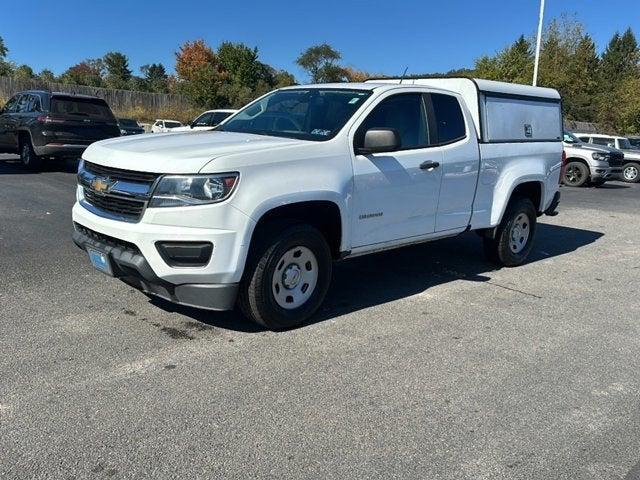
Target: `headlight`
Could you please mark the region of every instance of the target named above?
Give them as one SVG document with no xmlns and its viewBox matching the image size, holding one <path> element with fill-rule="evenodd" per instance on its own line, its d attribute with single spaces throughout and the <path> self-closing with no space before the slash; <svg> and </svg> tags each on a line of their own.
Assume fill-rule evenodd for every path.
<svg viewBox="0 0 640 480">
<path fill-rule="evenodd" d="M 608 161 L 609 157 L 609 155 L 605 153 L 601 153 L 596 152 L 592 153 L 592 157 L 594 160 L 601 161 Z"/>
<path fill-rule="evenodd" d="M 208 204 L 220 202 L 229 197 L 238 180 L 239 173 L 230 173 L 228 174 L 213 175 L 179 176 L 166 176 L 162 178 L 154 191 L 149 207 L 171 207 Z"/>
</svg>

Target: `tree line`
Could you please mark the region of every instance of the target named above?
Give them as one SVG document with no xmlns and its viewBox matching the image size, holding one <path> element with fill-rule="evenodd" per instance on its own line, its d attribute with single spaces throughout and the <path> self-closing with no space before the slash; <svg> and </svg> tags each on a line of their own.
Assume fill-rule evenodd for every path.
<svg viewBox="0 0 640 480">
<path fill-rule="evenodd" d="M 18 65 L 8 60 L 8 49 L 0 36 L 0 75 L 72 84 L 163 93 L 178 93 L 188 98 L 198 108 L 239 107 L 271 89 L 297 84 L 293 74 L 260 61 L 258 49 L 241 43 L 223 42 L 215 50 L 202 40 L 185 42 L 176 53 L 175 74 L 169 75 L 164 65 L 157 63 L 143 65 L 138 76 L 130 69 L 128 56 L 120 52 L 110 52 L 97 59 L 88 59 L 70 67 L 58 76 L 48 69 L 36 73 L 27 65 Z M 605 129 L 628 134 L 640 133 L 640 48 L 632 30 L 614 34 L 601 55 L 582 24 L 568 17 L 552 20 L 544 31 L 537 84 L 558 89 L 563 97 L 563 110 L 566 119 L 599 123 Z M 418 76 L 462 75 L 531 85 L 533 75 L 535 38 L 522 35 L 511 44 L 492 55 L 484 55 L 476 59 L 473 68 L 455 70 L 442 74 L 426 73 Z M 341 53 L 327 43 L 310 46 L 296 58 L 296 62 L 307 74 L 312 83 L 363 81 L 372 77 L 384 77 L 341 65 Z"/>
</svg>

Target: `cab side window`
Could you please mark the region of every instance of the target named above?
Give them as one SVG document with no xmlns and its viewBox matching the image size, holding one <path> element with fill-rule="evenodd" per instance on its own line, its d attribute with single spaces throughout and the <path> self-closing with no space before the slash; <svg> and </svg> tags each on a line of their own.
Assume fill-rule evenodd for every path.
<svg viewBox="0 0 640 480">
<path fill-rule="evenodd" d="M 29 111 L 29 106 L 31 102 L 31 95 L 29 95 L 25 94 L 20 97 L 20 99 L 17 104 L 15 112 L 19 113 L 25 113 Z"/>
<path fill-rule="evenodd" d="M 443 144 L 452 143 L 466 137 L 466 130 L 464 117 L 458 99 L 452 95 L 430 93 L 434 113 L 437 133 L 437 144 Z"/>
<path fill-rule="evenodd" d="M 367 130 L 375 128 L 384 128 L 396 130 L 400 137 L 400 150 L 423 148 L 429 146 L 429 134 L 425 108 L 422 94 L 418 93 L 396 94 L 381 101 L 367 117 L 358 129 L 355 138 L 356 148 L 364 145 L 364 137 Z"/>
<path fill-rule="evenodd" d="M 593 143 L 595 144 L 612 147 L 615 147 L 615 140 L 611 138 L 593 137 Z"/>
</svg>

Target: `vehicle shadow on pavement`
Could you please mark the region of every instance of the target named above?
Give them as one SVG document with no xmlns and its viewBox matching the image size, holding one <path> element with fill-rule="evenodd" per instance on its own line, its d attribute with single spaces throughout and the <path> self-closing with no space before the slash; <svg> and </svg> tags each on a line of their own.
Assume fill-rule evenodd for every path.
<svg viewBox="0 0 640 480">
<path fill-rule="evenodd" d="M 490 280 L 486 274 L 498 268 L 484 259 L 482 251 L 482 240 L 474 233 L 467 233 L 456 237 L 343 261 L 335 265 L 332 284 L 325 301 L 319 312 L 302 326 L 303 327 L 367 308 L 383 304 L 424 292 L 432 287 L 460 279 L 483 282 Z M 538 224 L 535 243 L 529 259 L 531 263 L 570 253 L 580 248 L 595 242 L 605 234 L 599 232 L 546 224 Z M 179 313 L 210 326 L 244 332 L 257 332 L 265 330 L 248 321 L 238 312 L 211 312 L 172 304 L 155 298 L 153 303 L 161 309 Z"/>
<path fill-rule="evenodd" d="M 0 156 L 0 175 L 18 175 L 27 174 L 31 175 L 46 172 L 76 173 L 78 168 L 78 160 L 58 160 L 44 161 L 40 171 L 31 171 L 24 167 L 18 157 L 5 159 Z"/>
</svg>

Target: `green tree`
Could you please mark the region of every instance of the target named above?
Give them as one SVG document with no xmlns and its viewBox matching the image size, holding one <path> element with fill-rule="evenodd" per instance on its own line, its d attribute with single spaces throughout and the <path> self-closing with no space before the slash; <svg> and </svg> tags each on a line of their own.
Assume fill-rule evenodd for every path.
<svg viewBox="0 0 640 480">
<path fill-rule="evenodd" d="M 15 67 L 12 62 L 8 61 L 6 58 L 8 54 L 9 50 L 6 46 L 2 37 L 0 37 L 0 76 L 7 76 L 11 75 Z"/>
<path fill-rule="evenodd" d="M 612 86 L 618 85 L 629 76 L 638 74 L 638 68 L 639 54 L 638 45 L 635 36 L 629 28 L 622 36 L 617 31 L 613 36 L 602 56 L 601 75 L 603 81 L 605 85 Z"/>
<path fill-rule="evenodd" d="M 44 69 L 38 74 L 38 78 L 43 81 L 48 82 L 55 82 L 56 80 L 55 74 L 50 70 L 48 69 Z"/>
<path fill-rule="evenodd" d="M 321 83 L 337 81 L 343 81 L 347 76 L 343 68 L 339 66 L 336 62 L 341 59 L 341 54 L 326 43 L 312 46 L 307 49 L 296 59 L 296 63 L 307 72 L 310 78 L 313 83 Z"/>
<path fill-rule="evenodd" d="M 627 89 L 637 85 L 633 80 L 638 78 L 640 74 L 638 64 L 640 53 L 635 36 L 629 28 L 622 36 L 617 31 L 613 36 L 603 54 L 600 66 L 598 106 L 598 113 L 597 118 L 600 124 L 606 128 L 623 131 L 634 123 L 628 119 L 633 116 L 630 109 L 635 102 L 624 104 L 637 95 L 637 91 L 630 94 Z"/>
<path fill-rule="evenodd" d="M 17 79 L 24 80 L 30 80 L 35 78 L 35 74 L 33 70 L 30 66 L 24 64 L 17 67 L 13 72 L 13 77 Z"/>
<path fill-rule="evenodd" d="M 126 89 L 128 86 L 132 76 L 132 72 L 129 68 L 129 62 L 127 56 L 119 52 L 108 52 L 103 58 L 104 65 L 106 70 L 106 75 L 104 79 L 105 85 L 110 88 L 119 89 Z"/>
<path fill-rule="evenodd" d="M 168 89 L 168 76 L 163 65 L 159 63 L 143 65 L 140 70 L 147 85 L 147 89 L 152 92 L 161 93 L 167 93 Z"/>
<path fill-rule="evenodd" d="M 241 43 L 223 42 L 219 47 L 217 53 L 221 66 L 229 75 L 230 81 L 240 86 L 246 87 L 253 89 L 264 74 L 262 65 L 258 60 L 258 52 L 257 48 L 251 48 Z"/>
<path fill-rule="evenodd" d="M 489 79 L 515 83 L 530 84 L 532 81 L 534 63 L 531 42 L 521 35 L 512 45 L 504 49 L 494 56 L 483 56 L 476 60 L 475 65 L 475 72 L 478 77 Z"/>
</svg>

